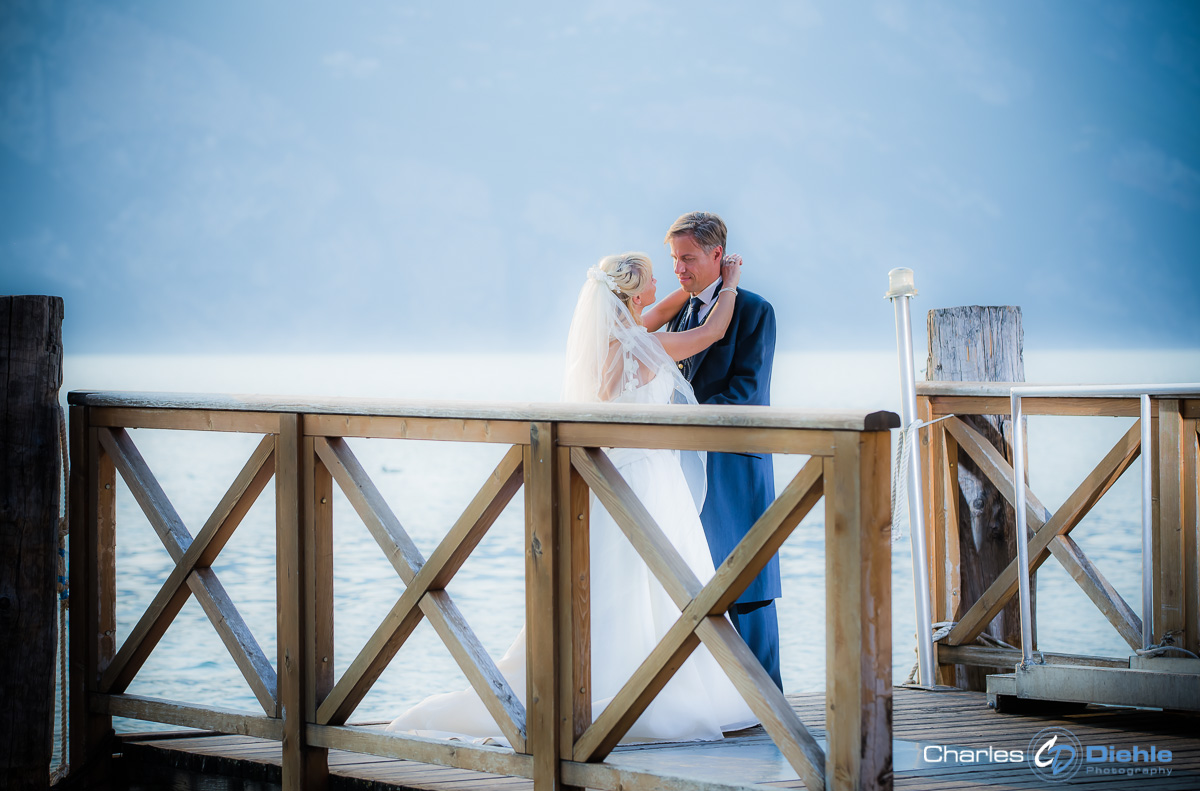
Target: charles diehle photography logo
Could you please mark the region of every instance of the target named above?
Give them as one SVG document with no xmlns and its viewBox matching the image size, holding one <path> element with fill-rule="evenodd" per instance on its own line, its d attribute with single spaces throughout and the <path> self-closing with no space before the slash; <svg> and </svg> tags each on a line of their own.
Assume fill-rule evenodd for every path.
<svg viewBox="0 0 1200 791">
<path fill-rule="evenodd" d="M 1029 765 L 1035 775 L 1044 780 L 1055 782 L 1066 782 L 1076 775 L 1083 764 L 1084 752 L 1080 742 L 1071 731 L 1061 727 L 1050 727 L 1041 730 L 1030 741 L 1028 751 Z"/>
<path fill-rule="evenodd" d="M 1172 752 L 1152 744 L 1145 746 L 1134 745 L 1127 747 L 1110 744 L 1082 744 L 1071 730 L 1055 726 L 1039 730 L 1029 742 L 1026 750 L 997 748 L 993 745 L 986 748 L 925 744 L 920 753 L 920 765 L 1011 764 L 1014 768 L 1023 763 L 1040 779 L 1049 783 L 1065 783 L 1081 773 L 1090 776 L 1117 775 L 1131 777 L 1166 777 L 1171 775 Z"/>
<path fill-rule="evenodd" d="M 1063 727 L 1049 727 L 1040 731 L 1031 739 L 1026 756 L 1031 770 L 1040 778 L 1049 782 L 1061 783 L 1071 779 L 1082 770 L 1086 775 L 1115 775 L 1148 777 L 1169 776 L 1171 771 L 1172 752 L 1152 744 L 1146 747 L 1135 745 L 1127 748 L 1114 745 L 1088 745 L 1084 747 L 1072 732 Z"/>
</svg>

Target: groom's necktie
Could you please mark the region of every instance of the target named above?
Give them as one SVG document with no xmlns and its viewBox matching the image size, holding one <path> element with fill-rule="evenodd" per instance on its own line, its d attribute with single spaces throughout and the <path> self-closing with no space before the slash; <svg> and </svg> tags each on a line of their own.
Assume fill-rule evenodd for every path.
<svg viewBox="0 0 1200 791">
<path fill-rule="evenodd" d="M 700 312 L 703 304 L 698 297 L 693 296 L 689 299 L 684 319 L 680 327 L 680 331 L 692 330 L 700 325 Z M 685 378 L 690 382 L 694 373 L 695 355 L 681 361 L 680 366 Z"/>
</svg>

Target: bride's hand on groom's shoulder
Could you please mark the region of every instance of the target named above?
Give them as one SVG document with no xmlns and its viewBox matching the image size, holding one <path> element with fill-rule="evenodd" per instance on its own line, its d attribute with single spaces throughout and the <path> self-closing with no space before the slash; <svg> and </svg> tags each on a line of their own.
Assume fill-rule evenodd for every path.
<svg viewBox="0 0 1200 791">
<path fill-rule="evenodd" d="M 741 256 L 736 254 L 728 254 L 722 259 L 721 275 L 724 287 L 736 288 L 739 281 L 742 262 Z"/>
</svg>

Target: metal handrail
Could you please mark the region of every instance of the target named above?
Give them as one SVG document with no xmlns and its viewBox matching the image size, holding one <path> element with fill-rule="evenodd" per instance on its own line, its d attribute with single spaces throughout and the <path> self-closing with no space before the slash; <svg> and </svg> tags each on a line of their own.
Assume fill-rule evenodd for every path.
<svg viewBox="0 0 1200 791">
<path fill-rule="evenodd" d="M 1179 384 L 1067 385 L 1045 386 L 1015 386 L 1010 389 L 1013 435 L 1015 506 L 1017 526 L 1018 581 L 1021 621 L 1022 666 L 1033 662 L 1033 631 L 1028 550 L 1028 527 L 1026 514 L 1025 457 L 1021 402 L 1024 397 L 1095 397 L 1099 398 L 1140 397 L 1142 497 L 1142 631 L 1143 650 L 1151 647 L 1153 632 L 1153 576 L 1151 564 L 1152 524 L 1152 461 L 1149 457 L 1151 444 L 1151 396 L 1200 396 L 1200 383 Z"/>
</svg>

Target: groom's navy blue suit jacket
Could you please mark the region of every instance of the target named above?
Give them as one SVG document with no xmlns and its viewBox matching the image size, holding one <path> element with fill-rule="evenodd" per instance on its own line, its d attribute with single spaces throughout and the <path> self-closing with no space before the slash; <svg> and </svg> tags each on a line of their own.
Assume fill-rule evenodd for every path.
<svg viewBox="0 0 1200 791">
<path fill-rule="evenodd" d="M 730 327 L 722 339 L 696 356 L 691 383 L 700 404 L 768 405 L 776 334 L 775 316 L 772 306 L 759 295 L 739 287 Z M 707 493 L 701 517 L 715 565 L 719 566 L 776 497 L 771 455 L 710 452 L 707 458 Z M 775 555 L 737 601 L 743 603 L 767 601 L 781 596 L 779 562 Z M 677 331 L 682 323 L 686 308 L 667 324 L 670 331 Z"/>
</svg>

